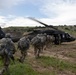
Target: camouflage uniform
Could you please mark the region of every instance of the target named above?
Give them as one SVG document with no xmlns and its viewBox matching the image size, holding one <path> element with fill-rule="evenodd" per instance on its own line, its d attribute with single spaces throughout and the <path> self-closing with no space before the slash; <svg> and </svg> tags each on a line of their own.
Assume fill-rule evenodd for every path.
<svg viewBox="0 0 76 75">
<path fill-rule="evenodd" d="M 14 44 L 11 39 L 9 34 L 6 34 L 5 38 L 1 39 L 0 42 L 0 56 L 1 56 L 3 60 L 4 68 L 1 70 L 0 75 L 4 75 L 2 74 L 6 71 L 8 74 L 9 75 L 8 69 L 10 62 L 10 57 L 13 61 L 14 59 L 13 55 L 15 52 L 15 48 Z"/>
<path fill-rule="evenodd" d="M 31 43 L 34 47 L 34 51 L 35 57 L 39 57 L 40 52 L 42 51 L 46 43 L 47 35 L 45 34 L 38 34 L 38 35 L 34 37 L 31 41 Z"/>
<path fill-rule="evenodd" d="M 31 42 L 31 43 L 34 47 L 34 52 L 36 57 L 39 57 L 40 53 L 42 52 L 45 47 L 46 50 L 46 46 L 47 48 L 50 42 L 51 44 L 54 40 L 53 36 L 48 35 L 44 33 L 45 34 L 39 34 L 32 39 Z"/>
<path fill-rule="evenodd" d="M 19 48 L 21 52 L 21 56 L 19 60 L 19 61 L 23 63 L 25 58 L 27 54 L 27 50 L 29 49 L 30 43 L 29 39 L 25 37 L 22 37 L 18 42 L 18 48 Z"/>
</svg>

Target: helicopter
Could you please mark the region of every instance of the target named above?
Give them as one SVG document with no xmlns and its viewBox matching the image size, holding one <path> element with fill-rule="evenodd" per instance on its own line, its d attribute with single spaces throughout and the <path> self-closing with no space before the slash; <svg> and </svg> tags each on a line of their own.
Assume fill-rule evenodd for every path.
<svg viewBox="0 0 76 75">
<path fill-rule="evenodd" d="M 28 18 L 41 24 L 45 26 L 46 27 L 42 27 L 42 28 L 42 29 L 38 29 L 34 30 L 33 31 L 33 32 L 28 35 L 34 35 L 39 34 L 43 33 L 41 34 L 46 33 L 47 35 L 51 35 L 55 37 L 54 44 L 58 45 L 62 43 L 63 42 L 68 42 L 75 41 L 75 38 L 68 33 L 60 30 L 52 25 L 49 25 L 42 22 L 34 18 L 30 17 L 28 17 Z M 47 29 L 44 29 L 43 28 L 46 28 Z"/>
<path fill-rule="evenodd" d="M 36 18 L 29 17 L 28 18 L 41 24 L 45 26 L 46 27 L 37 27 L 37 29 L 31 30 L 33 31 L 29 33 L 25 36 L 28 36 L 30 40 L 38 34 L 39 34 L 43 33 L 42 34 L 46 33 L 47 35 L 51 35 L 55 37 L 54 44 L 58 45 L 62 43 L 63 42 L 70 42 L 75 40 L 75 38 L 68 33 L 65 32 L 58 29 L 52 25 L 48 25 L 40 21 L 35 19 Z M 14 36 L 16 35 L 16 34 L 12 36 L 11 38 L 13 42 L 18 42 L 19 40 L 22 36 Z M 5 34 L 7 33 L 3 32 L 3 31 L 1 27 L 0 28 L 0 38 L 1 40 L 4 36 L 5 38 Z M 18 35 L 20 33 L 17 34 Z M 40 28 L 41 28 L 41 29 L 40 30 Z M 12 33 L 11 32 L 11 34 L 12 34 Z M 22 34 L 20 34 L 20 35 L 21 35 Z"/>
<path fill-rule="evenodd" d="M 1 40 L 4 36 L 5 38 L 5 33 L 3 31 L 1 27 L 0 28 L 0 38 Z"/>
</svg>

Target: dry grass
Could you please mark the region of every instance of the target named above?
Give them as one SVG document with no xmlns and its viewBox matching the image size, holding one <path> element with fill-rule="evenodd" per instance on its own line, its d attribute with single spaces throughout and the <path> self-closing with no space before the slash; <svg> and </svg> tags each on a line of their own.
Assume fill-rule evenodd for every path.
<svg viewBox="0 0 76 75">
<path fill-rule="evenodd" d="M 29 51 L 28 49 L 28 54 L 26 58 L 24 63 L 22 64 L 17 61 L 17 58 L 21 57 L 19 56 L 21 55 L 19 50 L 17 48 L 17 51 L 14 56 L 15 56 L 16 62 L 15 60 L 15 64 L 11 62 L 10 69 L 10 71 L 11 75 L 22 75 L 20 74 L 25 75 L 76 75 L 76 41 L 68 43 L 63 43 L 60 45 L 53 45 L 49 46 L 46 50 L 42 50 L 44 51 L 40 54 L 41 56 L 40 58 L 36 59 L 34 55 L 34 51 L 32 46 L 31 45 Z"/>
<path fill-rule="evenodd" d="M 35 59 L 33 48 L 32 45 L 28 51 L 28 54 L 25 60 L 26 63 L 26 60 L 28 64 L 32 66 L 30 67 L 35 71 L 36 71 L 38 75 L 76 75 L 76 41 L 68 43 L 63 43 L 60 45 L 53 45 L 49 46 L 46 50 L 42 51 L 44 52 L 40 54 L 41 56 L 41 58 L 37 59 Z M 20 56 L 20 52 L 18 51 L 15 56 L 15 57 L 19 57 Z"/>
</svg>

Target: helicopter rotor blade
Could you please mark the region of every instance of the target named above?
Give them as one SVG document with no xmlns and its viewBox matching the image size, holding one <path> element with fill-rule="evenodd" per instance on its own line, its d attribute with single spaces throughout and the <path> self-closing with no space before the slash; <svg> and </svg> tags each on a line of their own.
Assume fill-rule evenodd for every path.
<svg viewBox="0 0 76 75">
<path fill-rule="evenodd" d="M 35 19 L 36 18 L 29 17 L 28 18 L 41 24 L 45 26 L 45 27 L 49 27 L 54 29 L 57 30 L 58 30 L 58 29 L 51 25 L 48 25 L 40 21 Z"/>
<path fill-rule="evenodd" d="M 48 25 L 39 21 L 34 18 L 30 17 L 28 17 L 28 18 L 41 24 L 47 27 L 48 27 Z"/>
</svg>

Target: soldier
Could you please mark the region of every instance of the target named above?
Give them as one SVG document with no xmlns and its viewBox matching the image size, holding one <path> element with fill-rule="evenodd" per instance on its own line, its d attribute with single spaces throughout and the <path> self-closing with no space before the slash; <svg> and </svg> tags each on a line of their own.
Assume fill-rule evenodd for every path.
<svg viewBox="0 0 76 75">
<path fill-rule="evenodd" d="M 50 41 L 50 43 L 52 43 L 54 39 L 53 37 L 44 33 L 45 34 L 39 34 L 32 39 L 31 42 L 31 43 L 34 47 L 34 51 L 35 57 L 39 57 L 41 52 L 43 51 L 43 50 L 45 46 L 45 50 Z"/>
<path fill-rule="evenodd" d="M 14 58 L 13 55 L 15 52 L 15 48 L 14 44 L 11 39 L 11 37 L 9 33 L 8 32 L 5 36 L 5 38 L 2 38 L 0 41 L 0 56 L 2 57 L 3 61 L 4 68 L 1 70 L 0 75 L 3 75 L 5 71 L 6 73 L 7 71 L 8 75 L 10 75 L 9 72 L 8 68 L 10 63 L 10 59 L 12 59 L 14 62 Z"/>
<path fill-rule="evenodd" d="M 36 58 L 40 56 L 40 52 L 42 51 L 44 47 L 46 42 L 47 36 L 46 34 L 38 34 L 38 35 L 34 37 L 31 41 L 31 43 L 34 47 L 34 53 Z"/>
<path fill-rule="evenodd" d="M 55 44 L 58 44 L 56 45 L 61 44 L 61 38 L 60 34 L 56 34 L 55 37 Z"/>
<path fill-rule="evenodd" d="M 28 50 L 30 45 L 30 41 L 29 41 L 28 37 L 25 37 L 25 36 L 21 38 L 18 42 L 18 50 L 19 48 L 21 52 L 21 56 L 19 60 L 22 64 L 23 63 L 25 58 L 27 54 L 27 50 Z"/>
</svg>

